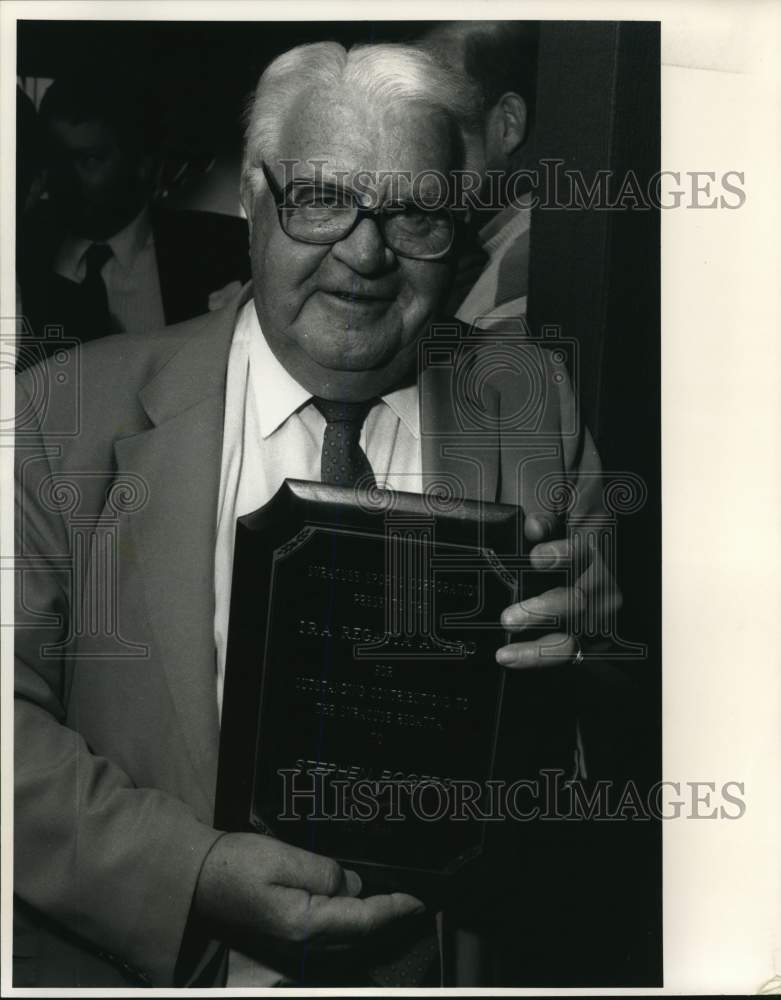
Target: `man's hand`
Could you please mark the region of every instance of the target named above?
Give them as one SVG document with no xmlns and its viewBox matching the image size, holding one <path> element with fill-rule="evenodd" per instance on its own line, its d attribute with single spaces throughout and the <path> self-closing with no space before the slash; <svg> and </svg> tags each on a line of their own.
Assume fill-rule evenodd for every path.
<svg viewBox="0 0 781 1000">
<path fill-rule="evenodd" d="M 509 606 L 502 612 L 501 623 L 508 631 L 521 633 L 529 628 L 552 627 L 552 631 L 535 640 L 514 642 L 500 648 L 495 655 L 499 663 L 510 668 L 547 667 L 560 665 L 571 661 L 581 649 L 578 634 L 587 623 L 589 635 L 605 635 L 613 614 L 621 607 L 622 598 L 614 579 L 599 552 L 587 546 L 588 532 L 573 531 L 569 538 L 556 538 L 559 522 L 554 516 L 546 514 L 530 514 L 525 518 L 524 531 L 527 540 L 535 544 L 529 555 L 533 568 L 542 571 L 559 571 L 568 568 L 570 585 L 557 587 L 524 601 Z"/>
<path fill-rule="evenodd" d="M 310 947 L 330 950 L 359 943 L 369 935 L 388 929 L 399 921 L 424 912 L 424 905 L 412 896 L 396 893 L 358 899 L 362 881 L 355 872 L 345 870 L 335 861 L 258 834 L 237 833 L 224 835 L 215 842 L 205 860 L 196 888 L 194 903 L 196 914 L 214 929 L 215 936 L 250 953 L 256 952 L 265 944 L 273 949 L 305 943 Z"/>
</svg>

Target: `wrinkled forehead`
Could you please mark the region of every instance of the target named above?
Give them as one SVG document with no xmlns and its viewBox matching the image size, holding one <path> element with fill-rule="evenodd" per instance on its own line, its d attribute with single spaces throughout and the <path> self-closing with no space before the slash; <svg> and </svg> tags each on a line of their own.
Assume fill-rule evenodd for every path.
<svg viewBox="0 0 781 1000">
<path fill-rule="evenodd" d="M 444 113 L 421 103 L 392 104 L 382 107 L 360 96 L 333 94 L 328 96 L 307 94 L 300 97 L 289 111 L 281 131 L 278 163 L 286 181 L 304 179 L 333 180 L 351 187 L 357 179 L 365 187 L 367 174 L 376 177 L 377 194 L 381 197 L 392 189 L 402 196 L 412 188 L 416 179 L 439 175 L 446 176 L 459 165 L 458 141 L 451 123 Z"/>
</svg>

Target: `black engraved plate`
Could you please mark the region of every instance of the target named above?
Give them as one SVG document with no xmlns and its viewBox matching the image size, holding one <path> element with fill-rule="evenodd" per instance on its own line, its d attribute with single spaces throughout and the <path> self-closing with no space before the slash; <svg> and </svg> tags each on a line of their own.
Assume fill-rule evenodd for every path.
<svg viewBox="0 0 781 1000">
<path fill-rule="evenodd" d="M 369 492 L 288 480 L 268 505 L 237 522 L 217 801 L 216 823 L 220 829 L 259 831 L 337 860 L 361 873 L 368 891 L 407 890 L 431 898 L 480 857 L 485 841 L 485 823 L 475 816 L 494 768 L 505 673 L 495 662 L 495 650 L 508 639 L 497 622 L 502 609 L 516 599 L 516 576 L 505 567 L 501 556 L 518 552 L 521 511 L 513 507 L 375 490 Z"/>
</svg>

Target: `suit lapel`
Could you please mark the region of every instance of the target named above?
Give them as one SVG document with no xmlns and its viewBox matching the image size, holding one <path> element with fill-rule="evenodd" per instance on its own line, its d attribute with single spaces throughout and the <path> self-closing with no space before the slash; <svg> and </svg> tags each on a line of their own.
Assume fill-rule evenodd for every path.
<svg viewBox="0 0 781 1000">
<path fill-rule="evenodd" d="M 419 377 L 421 420 L 421 442 L 424 488 L 430 488 L 437 480 L 455 488 L 457 496 L 463 488 L 463 498 L 493 502 L 497 501 L 499 476 L 499 436 L 498 429 L 499 401 L 497 393 L 485 392 L 478 405 L 483 418 L 476 424 L 470 412 L 473 408 L 454 393 L 459 361 L 457 357 L 454 363 L 423 369 Z"/>
<path fill-rule="evenodd" d="M 164 671 L 195 772 L 209 801 L 213 800 L 219 737 L 215 683 L 214 610 L 214 554 L 224 412 L 224 395 L 227 361 L 237 308 L 247 298 L 247 289 L 237 304 L 203 320 L 201 327 L 138 394 L 153 427 L 114 444 L 119 471 L 131 471 L 143 477 L 149 492 L 148 502 L 129 519 L 141 563 L 148 612 L 156 640 L 153 655 Z"/>
<path fill-rule="evenodd" d="M 177 233 L 176 213 L 155 207 L 152 216 L 158 274 L 166 324 L 171 325 L 197 315 L 205 310 L 210 289 L 204 286 L 204 275 L 200 273 L 200 258 L 193 247 Z"/>
<path fill-rule="evenodd" d="M 172 258 L 171 248 L 167 232 L 164 214 L 154 205 L 149 208 L 152 226 L 156 264 L 166 326 L 177 322 L 177 316 L 178 312 L 175 293 L 172 292 L 169 276 L 172 272 L 172 263 L 175 272 L 175 262 Z"/>
</svg>

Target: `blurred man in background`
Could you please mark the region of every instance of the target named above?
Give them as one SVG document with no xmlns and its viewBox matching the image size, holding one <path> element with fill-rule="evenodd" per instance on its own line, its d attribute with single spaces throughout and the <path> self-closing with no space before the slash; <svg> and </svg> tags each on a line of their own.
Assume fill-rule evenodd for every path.
<svg viewBox="0 0 781 1000">
<path fill-rule="evenodd" d="M 45 337 L 46 326 L 62 327 L 65 338 L 82 342 L 115 333 L 156 329 L 209 311 L 211 295 L 231 283 L 242 283 L 249 278 L 246 222 L 237 218 L 202 212 L 173 212 L 154 203 L 161 161 L 160 113 L 134 79 L 103 76 L 97 85 L 95 73 L 58 78 L 47 91 L 39 108 L 47 197 L 21 228 L 18 249 L 18 270 L 25 312 L 30 328 L 17 365 L 21 368 L 50 353 L 57 341 Z"/>
<path fill-rule="evenodd" d="M 479 201 L 487 206 L 478 211 L 476 240 L 483 254 L 465 256 L 458 270 L 452 302 L 457 318 L 470 325 L 491 328 L 511 317 L 526 316 L 531 212 L 528 180 L 523 173 L 533 168 L 531 157 L 537 69 L 538 24 L 520 21 L 486 22 L 443 22 L 425 33 L 420 44 L 446 65 L 466 76 L 479 92 L 483 110 L 483 131 L 478 147 L 479 167 L 482 177 Z"/>
</svg>

